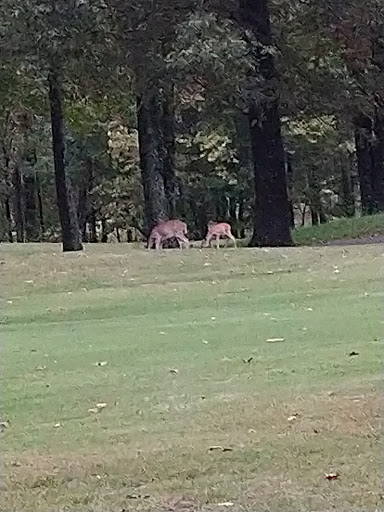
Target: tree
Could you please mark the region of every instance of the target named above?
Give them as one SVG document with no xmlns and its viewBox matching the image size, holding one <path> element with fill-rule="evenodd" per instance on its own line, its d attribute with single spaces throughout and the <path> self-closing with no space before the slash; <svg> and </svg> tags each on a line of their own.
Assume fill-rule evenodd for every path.
<svg viewBox="0 0 384 512">
<path fill-rule="evenodd" d="M 65 141 L 63 117 L 61 72 L 55 64 L 48 75 L 50 108 L 51 114 L 52 139 L 57 199 L 61 223 L 63 248 L 64 251 L 77 251 L 82 250 L 81 236 L 77 212 L 75 206 L 73 194 L 66 171 L 65 160 Z"/>
<path fill-rule="evenodd" d="M 254 176 L 256 201 L 254 213 L 254 231 L 250 242 L 250 246 L 283 246 L 292 244 L 290 232 L 290 209 L 287 191 L 284 151 L 279 110 L 278 87 L 277 78 L 273 55 L 273 42 L 267 0 L 240 0 L 239 7 L 239 18 L 244 28 L 251 32 L 254 39 L 251 43 L 252 52 L 260 74 L 264 81 L 264 97 L 258 104 L 255 100 L 250 103 L 248 113 L 251 135 L 254 164 Z"/>
</svg>

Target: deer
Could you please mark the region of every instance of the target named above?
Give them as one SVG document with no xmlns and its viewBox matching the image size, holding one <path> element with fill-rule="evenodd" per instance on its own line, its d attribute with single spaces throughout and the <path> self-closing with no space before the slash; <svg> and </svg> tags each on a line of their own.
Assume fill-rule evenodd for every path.
<svg viewBox="0 0 384 512">
<path fill-rule="evenodd" d="M 187 225 L 182 221 L 178 219 L 174 219 L 170 220 L 164 221 L 158 223 L 152 230 L 149 237 L 147 249 L 151 249 L 154 243 L 157 251 L 161 248 L 164 241 L 174 237 L 178 242 L 181 249 L 183 248 L 182 244 L 184 243 L 189 248 L 189 241 L 186 236 L 187 232 Z"/>
<path fill-rule="evenodd" d="M 230 239 L 234 242 L 234 246 L 237 247 L 236 240 L 231 231 L 231 227 L 228 223 L 222 222 L 217 223 L 210 221 L 208 224 L 208 231 L 206 236 L 201 245 L 201 247 L 206 246 L 211 246 L 211 242 L 214 237 L 216 241 L 216 246 L 218 250 L 220 244 L 220 237 L 226 237 Z"/>
</svg>

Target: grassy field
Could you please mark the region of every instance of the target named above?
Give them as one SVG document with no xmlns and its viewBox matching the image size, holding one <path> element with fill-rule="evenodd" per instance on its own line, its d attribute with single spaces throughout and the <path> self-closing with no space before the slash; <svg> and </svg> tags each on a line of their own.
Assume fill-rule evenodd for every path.
<svg viewBox="0 0 384 512">
<path fill-rule="evenodd" d="M 299 245 L 303 245 L 324 244 L 336 240 L 372 237 L 379 235 L 384 235 L 384 215 L 382 214 L 368 216 L 336 219 L 325 224 L 317 226 L 298 227 L 293 232 L 293 238 L 295 243 Z"/>
<path fill-rule="evenodd" d="M 59 245 L 31 245 L 2 247 L 3 321 L 1 403 L 2 421 L 8 422 L 2 432 L 3 470 L 1 510 L 8 512 L 77 511 L 108 512 L 135 511 L 178 512 L 215 511 L 293 512 L 310 511 L 372 511 L 381 509 L 381 441 L 379 436 L 382 341 L 382 245 L 316 248 L 165 251 L 159 254 L 123 245 L 87 246 L 84 254 L 61 254 Z M 340 474 L 329 481 L 325 474 Z"/>
</svg>

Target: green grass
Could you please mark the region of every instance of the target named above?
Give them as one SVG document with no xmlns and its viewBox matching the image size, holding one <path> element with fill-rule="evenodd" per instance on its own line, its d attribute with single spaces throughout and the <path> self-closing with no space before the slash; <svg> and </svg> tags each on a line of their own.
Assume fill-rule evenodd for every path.
<svg viewBox="0 0 384 512">
<path fill-rule="evenodd" d="M 296 228 L 293 232 L 293 239 L 295 244 L 300 245 L 324 244 L 335 240 L 354 239 L 365 237 L 372 237 L 376 235 L 384 235 L 384 214 L 349 218 L 342 218 L 333 220 L 325 224 L 318 226 L 308 226 Z"/>
<path fill-rule="evenodd" d="M 108 512 L 125 510 L 164 511 L 226 510 L 222 502 L 231 502 L 230 511 L 274 511 L 379 510 L 381 485 L 379 434 L 379 381 L 381 376 L 382 298 L 382 246 L 369 246 L 256 250 L 146 251 L 123 245 L 87 246 L 84 254 L 62 254 L 58 245 L 32 245 L 3 247 L 4 318 L 1 412 L 10 425 L 2 433 L 4 469 L 2 509 L 8 512 L 57 510 Z M 332 482 L 325 479 L 324 474 L 336 470 L 341 476 Z M 108 404 L 100 413 L 91 412 L 100 401 Z M 284 338 L 283 342 L 269 343 L 269 338 Z M 360 355 L 348 357 L 353 350 Z"/>
</svg>

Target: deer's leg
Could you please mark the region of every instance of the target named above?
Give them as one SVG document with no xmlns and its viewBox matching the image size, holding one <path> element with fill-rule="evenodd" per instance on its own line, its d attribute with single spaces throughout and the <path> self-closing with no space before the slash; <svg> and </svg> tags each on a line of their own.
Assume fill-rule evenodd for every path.
<svg viewBox="0 0 384 512">
<path fill-rule="evenodd" d="M 154 237 L 150 236 L 148 240 L 148 242 L 147 249 L 151 249 L 153 245 L 154 241 Z"/>
<path fill-rule="evenodd" d="M 232 233 L 228 233 L 227 236 L 233 241 L 235 249 L 236 247 L 237 249 L 237 243 L 236 239 L 233 235 Z"/>
<path fill-rule="evenodd" d="M 220 236 L 218 233 L 216 236 L 216 249 L 218 250 L 220 247 Z"/>
<path fill-rule="evenodd" d="M 155 240 L 155 246 L 156 250 L 159 250 L 161 247 L 162 238 L 161 236 L 157 236 Z"/>
<path fill-rule="evenodd" d="M 211 247 L 211 243 L 213 236 L 211 233 L 208 233 L 205 239 L 205 244 L 207 247 Z"/>
</svg>

